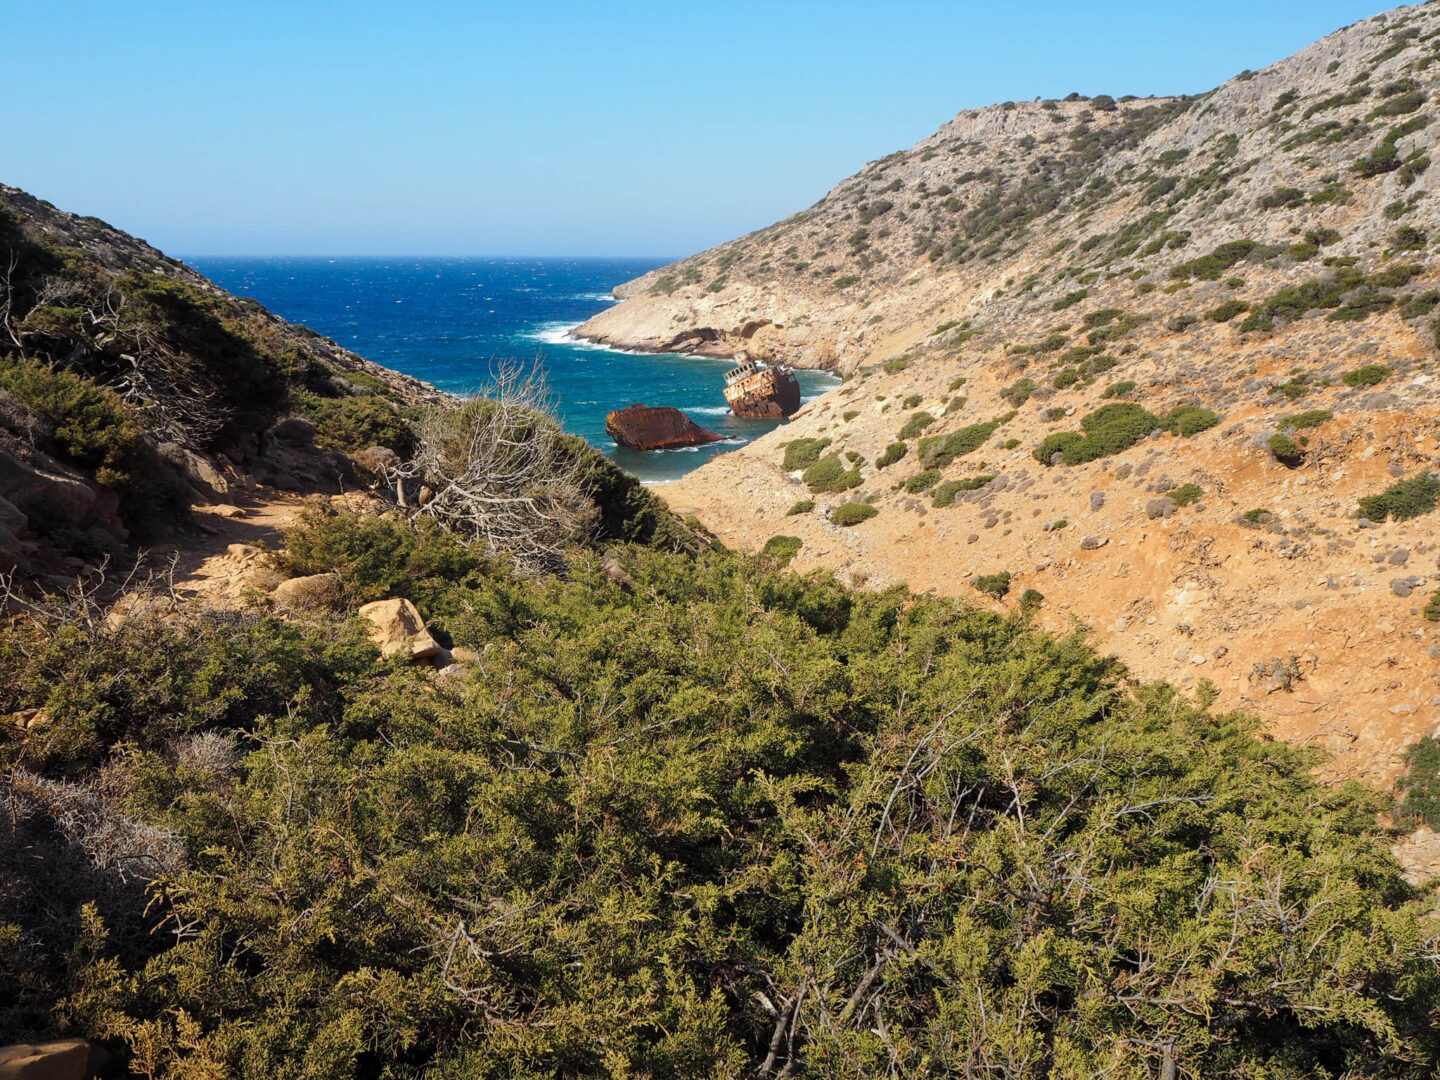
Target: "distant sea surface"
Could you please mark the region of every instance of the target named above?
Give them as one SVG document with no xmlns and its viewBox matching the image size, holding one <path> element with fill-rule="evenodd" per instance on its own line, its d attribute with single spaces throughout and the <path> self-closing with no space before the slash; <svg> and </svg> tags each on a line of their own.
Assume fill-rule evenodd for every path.
<svg viewBox="0 0 1440 1080">
<path fill-rule="evenodd" d="M 567 331 L 613 304 L 609 290 L 658 266 L 662 261 L 627 259 L 188 257 L 187 263 L 232 293 L 252 297 L 286 319 L 307 326 L 371 360 L 460 395 L 482 392 L 493 360 L 513 357 L 542 360 L 565 429 L 582 437 L 643 480 L 655 483 L 678 478 L 718 454 L 728 452 L 774 428 L 778 423 L 731 416 L 722 397 L 723 374 L 732 362 L 670 354 L 630 354 L 570 340 Z M 727 441 L 692 450 L 640 453 L 617 448 L 604 432 L 605 413 L 636 402 L 679 407 L 701 425 L 728 437 Z M 823 372 L 797 372 L 806 400 L 838 383 Z"/>
</svg>

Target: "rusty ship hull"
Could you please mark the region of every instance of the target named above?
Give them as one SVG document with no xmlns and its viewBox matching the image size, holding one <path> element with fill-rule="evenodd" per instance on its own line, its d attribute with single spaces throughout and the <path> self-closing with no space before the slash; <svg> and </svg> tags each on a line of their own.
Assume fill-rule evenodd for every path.
<svg viewBox="0 0 1440 1080">
<path fill-rule="evenodd" d="M 724 387 L 724 396 L 732 412 L 739 417 L 786 419 L 800 408 L 801 393 L 798 381 L 788 368 L 773 367 L 755 368 L 742 372 Z"/>
<path fill-rule="evenodd" d="M 678 449 L 703 445 L 724 440 L 723 436 L 699 426 L 680 410 L 670 407 L 649 407 L 642 404 L 633 404 L 625 408 L 607 413 L 605 426 L 607 434 L 621 447 L 639 451 Z"/>
</svg>

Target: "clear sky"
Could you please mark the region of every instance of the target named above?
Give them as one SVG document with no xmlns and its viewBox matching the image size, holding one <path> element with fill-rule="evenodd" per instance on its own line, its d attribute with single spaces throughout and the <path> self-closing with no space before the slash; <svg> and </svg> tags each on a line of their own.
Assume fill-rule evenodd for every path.
<svg viewBox="0 0 1440 1080">
<path fill-rule="evenodd" d="M 1265 67 L 1339 27 L 1376 12 L 1378 0 L 1034 0 L 1030 2 L 786 0 L 623 0 L 500 2 L 260 0 L 0 1 L 0 35 L 5 106 L 0 124 L 0 177 L 66 209 L 98 216 L 176 254 L 468 254 L 683 255 L 773 222 L 812 203 L 865 162 L 916 142 L 964 108 L 1076 92 L 1142 95 L 1202 92 L 1244 69 Z"/>
</svg>

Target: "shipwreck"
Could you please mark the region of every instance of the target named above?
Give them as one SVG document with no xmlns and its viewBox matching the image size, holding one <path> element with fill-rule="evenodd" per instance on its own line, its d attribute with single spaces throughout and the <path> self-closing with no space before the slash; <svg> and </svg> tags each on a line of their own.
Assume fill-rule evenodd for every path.
<svg viewBox="0 0 1440 1080">
<path fill-rule="evenodd" d="M 620 447 L 639 451 L 680 449 L 722 441 L 725 437 L 699 426 L 680 410 L 672 407 L 651 407 L 641 404 L 634 404 L 607 414 L 605 425 L 606 432 Z"/>
<path fill-rule="evenodd" d="M 788 365 L 764 366 L 749 358 L 742 352 L 736 357 L 742 362 L 725 373 L 724 396 L 732 412 L 738 416 L 761 418 L 787 418 L 800 408 L 801 394 L 797 379 Z"/>
</svg>

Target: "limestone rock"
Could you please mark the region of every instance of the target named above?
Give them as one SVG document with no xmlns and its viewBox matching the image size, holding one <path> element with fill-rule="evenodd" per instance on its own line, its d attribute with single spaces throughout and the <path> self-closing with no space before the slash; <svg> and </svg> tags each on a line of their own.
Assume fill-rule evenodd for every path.
<svg viewBox="0 0 1440 1080">
<path fill-rule="evenodd" d="M 373 602 L 362 606 L 357 613 L 371 624 L 370 637 L 386 657 L 402 655 L 414 660 L 428 660 L 442 653 L 444 648 L 427 632 L 417 608 L 407 599 L 398 598 Z"/>
<path fill-rule="evenodd" d="M 1178 506 L 1172 498 L 1167 496 L 1150 500 L 1146 503 L 1145 512 L 1147 517 L 1151 519 L 1164 518 L 1169 518 L 1178 510 Z"/>
<path fill-rule="evenodd" d="M 291 578 L 280 582 L 271 595 L 278 609 L 299 613 L 330 611 L 338 611 L 344 607 L 344 594 L 340 576 L 333 572 Z"/>
<path fill-rule="evenodd" d="M 0 1080 L 84 1080 L 95 1075 L 104 1062 L 104 1052 L 82 1039 L 65 1039 L 37 1044 L 16 1044 L 0 1047 Z"/>
</svg>

